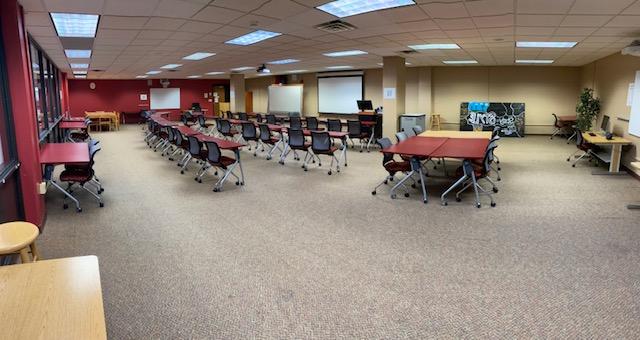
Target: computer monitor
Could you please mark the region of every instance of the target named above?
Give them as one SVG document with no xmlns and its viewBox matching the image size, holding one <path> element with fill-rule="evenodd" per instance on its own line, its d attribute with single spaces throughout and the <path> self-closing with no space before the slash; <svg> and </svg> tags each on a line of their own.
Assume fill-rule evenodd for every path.
<svg viewBox="0 0 640 340">
<path fill-rule="evenodd" d="M 601 124 L 601 130 L 605 132 L 607 132 L 609 120 L 611 118 L 607 115 L 604 115 Z"/>
<path fill-rule="evenodd" d="M 199 102 L 193 102 L 191 106 L 191 110 L 196 111 L 201 111 L 201 107 Z"/>
<path fill-rule="evenodd" d="M 370 100 L 359 100 L 357 101 L 358 109 L 361 111 L 369 111 L 373 110 L 372 101 Z"/>
</svg>

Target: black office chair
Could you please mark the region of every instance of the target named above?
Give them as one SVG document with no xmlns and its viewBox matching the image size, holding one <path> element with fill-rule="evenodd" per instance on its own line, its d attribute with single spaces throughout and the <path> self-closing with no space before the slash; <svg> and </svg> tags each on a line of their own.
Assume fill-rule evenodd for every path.
<svg viewBox="0 0 640 340">
<path fill-rule="evenodd" d="M 291 127 L 288 131 L 288 140 L 280 160 L 280 164 L 284 165 L 286 157 L 292 150 L 294 154 L 294 160 L 298 161 L 301 159 L 296 151 L 302 151 L 306 152 L 304 160 L 305 163 L 310 155 L 309 150 L 311 143 L 307 143 L 302 129 L 291 129 Z"/>
<path fill-rule="evenodd" d="M 559 134 L 564 133 L 568 126 L 560 122 L 556 114 L 554 113 L 552 113 L 552 115 L 554 119 L 554 128 L 555 128 L 550 138 L 551 139 L 553 139 L 553 137 Z"/>
<path fill-rule="evenodd" d="M 216 192 L 222 191 L 222 183 L 231 175 L 236 178 L 236 185 L 245 184 L 240 181 L 240 179 L 233 171 L 238 164 L 239 164 L 237 159 L 222 155 L 221 151 L 217 143 L 212 141 L 206 142 L 207 151 L 206 156 L 206 163 L 204 168 L 204 172 L 200 174 L 200 177 L 205 174 L 207 169 L 213 167 L 222 171 L 223 175 L 214 185 L 213 191 Z"/>
<path fill-rule="evenodd" d="M 294 129 L 301 130 L 302 128 L 302 121 L 300 117 L 290 117 L 290 129 Z"/>
<path fill-rule="evenodd" d="M 266 116 L 266 120 L 267 124 L 276 125 L 278 124 L 277 120 L 275 115 L 271 114 L 267 114 Z"/>
<path fill-rule="evenodd" d="M 360 148 L 359 152 L 363 152 L 363 148 L 365 143 L 364 140 L 368 141 L 371 135 L 363 131 L 362 126 L 360 121 L 348 120 L 347 123 L 347 130 L 349 134 L 349 140 L 351 140 L 352 148 L 356 147 L 355 146 L 355 139 L 359 139 Z"/>
<path fill-rule="evenodd" d="M 244 112 L 239 112 L 238 115 L 238 119 L 242 121 L 249 121 L 248 114 Z"/>
<path fill-rule="evenodd" d="M 242 138 L 246 141 L 248 146 L 248 150 L 251 150 L 251 146 L 250 142 L 253 141 L 255 144 L 256 151 L 258 147 L 258 141 L 259 139 L 257 134 L 255 125 L 251 122 L 244 122 L 241 124 L 242 130 Z M 253 156 L 256 156 L 255 152 Z"/>
<path fill-rule="evenodd" d="M 400 131 L 395 134 L 397 141 L 397 142 L 401 142 L 407 140 L 409 138 L 406 132 L 402 131 Z"/>
<path fill-rule="evenodd" d="M 372 196 L 377 194 L 377 190 L 380 186 L 388 184 L 389 181 L 393 181 L 395 179 L 395 175 L 400 172 L 406 175 L 412 170 L 410 161 L 402 160 L 404 161 L 394 161 L 394 154 L 390 153 L 383 153 L 383 159 L 382 164 L 388 174 L 383 181 L 374 188 L 372 192 Z M 376 143 L 380 146 L 381 150 L 387 149 L 393 145 L 390 139 L 385 137 L 377 140 Z M 402 183 L 401 185 L 405 191 L 404 197 L 409 197 L 409 191 L 407 187 Z M 395 194 L 392 194 L 391 199 L 396 199 Z"/>
<path fill-rule="evenodd" d="M 187 158 L 182 165 L 181 174 L 183 174 L 189 164 L 191 160 L 195 159 L 196 161 L 201 163 L 205 161 L 206 155 L 206 150 L 202 149 L 202 145 L 198 139 L 194 136 L 187 136 L 188 143 L 189 145 Z M 198 175 L 202 169 L 202 167 L 197 171 Z M 197 174 L 195 179 L 197 180 Z"/>
<path fill-rule="evenodd" d="M 230 111 L 226 111 L 226 115 L 227 119 L 233 119 L 235 118 L 233 113 Z"/>
<path fill-rule="evenodd" d="M 176 128 L 172 128 L 175 139 L 173 143 L 175 147 L 173 151 L 169 156 L 169 160 L 172 161 L 174 160 L 174 155 L 181 153 L 182 153 L 184 157 L 184 152 L 188 151 L 188 140 L 184 138 L 181 132 Z"/>
<path fill-rule="evenodd" d="M 318 131 L 311 131 L 312 142 L 311 143 L 311 149 L 312 153 L 311 157 L 307 159 L 303 166 L 304 170 L 307 171 L 309 159 L 314 157 L 318 159 L 318 165 L 321 166 L 321 160 L 319 155 L 326 155 L 331 157 L 331 162 L 329 170 L 327 175 L 331 175 L 334 162 L 335 160 L 336 166 L 336 171 L 340 172 L 339 162 L 334 153 L 339 149 L 332 145 L 332 141 L 328 132 Z"/>
<path fill-rule="evenodd" d="M 341 132 L 342 130 L 342 124 L 340 120 L 341 119 L 327 119 L 327 130 L 330 131 L 334 131 Z"/>
<path fill-rule="evenodd" d="M 261 113 L 257 113 L 255 114 L 256 120 L 258 123 L 262 123 L 263 121 L 263 115 Z"/>
<path fill-rule="evenodd" d="M 102 149 L 97 143 L 89 144 L 89 152 L 90 158 L 89 163 L 80 165 L 75 165 L 66 169 L 60 174 L 59 179 L 60 181 L 68 183 L 66 190 L 70 196 L 73 192 L 73 186 L 77 184 L 84 190 L 90 193 L 98 202 L 100 208 L 105 207 L 99 194 L 102 192 L 100 185 L 95 193 L 87 187 L 86 184 L 95 181 L 95 172 L 93 168 L 95 161 L 95 155 Z M 82 208 L 80 207 L 79 203 L 75 197 L 72 197 L 75 203 L 77 212 L 82 212 Z M 67 197 L 66 194 L 63 199 L 63 209 L 67 209 L 68 205 L 66 201 Z"/>
<path fill-rule="evenodd" d="M 264 152 L 266 147 L 269 147 L 268 153 L 267 160 L 270 160 L 273 149 L 281 139 L 272 136 L 271 132 L 267 124 L 259 124 L 259 129 L 260 133 L 258 142 L 262 147 L 262 151 Z M 258 148 L 257 146 L 254 152 L 254 156 L 257 155 Z"/>
<path fill-rule="evenodd" d="M 573 153 L 567 158 L 567 162 L 570 162 L 572 158 L 582 151 L 582 154 L 572 163 L 572 167 L 575 167 L 576 165 L 582 158 L 587 157 L 590 163 L 592 158 L 592 154 L 597 151 L 598 147 L 596 145 L 589 143 L 585 141 L 582 135 L 582 131 L 576 127 L 575 131 L 576 139 L 576 144 L 577 150 Z"/>
<path fill-rule="evenodd" d="M 471 163 L 476 181 L 475 187 L 477 188 L 477 195 L 485 195 L 489 197 L 491 201 L 491 206 L 495 208 L 496 203 L 493 197 L 492 192 L 485 189 L 477 182 L 485 178 L 493 187 L 492 189 L 493 193 L 498 193 L 498 189 L 489 176 L 492 169 L 491 162 L 492 164 L 493 159 L 492 155 L 494 151 L 498 146 L 490 143 L 487 148 L 483 159 L 481 163 Z M 475 185 L 470 177 L 456 194 L 456 201 L 461 202 L 460 194 Z M 456 170 L 456 175 L 460 177 L 464 176 L 464 164 Z M 479 209 L 481 205 L 479 201 L 479 197 L 476 197 L 477 200 L 476 205 Z"/>
<path fill-rule="evenodd" d="M 200 126 L 199 130 L 202 132 L 210 132 L 210 127 L 211 129 L 212 125 L 207 123 L 204 115 L 201 115 L 197 116 L 199 126 Z"/>
<path fill-rule="evenodd" d="M 309 130 L 316 131 L 320 130 L 318 126 L 318 119 L 315 117 L 306 117 L 306 128 Z"/>
<path fill-rule="evenodd" d="M 163 146 L 161 154 L 162 158 L 163 157 L 170 152 L 171 152 L 175 144 L 176 137 L 175 133 L 176 129 L 170 126 L 166 128 L 167 134 L 167 141 Z"/>
<path fill-rule="evenodd" d="M 229 121 L 229 120 L 224 119 L 220 119 L 216 121 L 218 125 L 217 127 L 218 133 L 225 137 L 229 138 L 233 140 L 236 134 L 236 132 L 232 127 Z"/>
</svg>

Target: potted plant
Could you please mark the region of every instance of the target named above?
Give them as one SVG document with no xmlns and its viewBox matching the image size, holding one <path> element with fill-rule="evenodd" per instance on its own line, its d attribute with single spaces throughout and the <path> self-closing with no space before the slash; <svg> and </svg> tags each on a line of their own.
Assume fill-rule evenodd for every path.
<svg viewBox="0 0 640 340">
<path fill-rule="evenodd" d="M 593 89 L 589 88 L 584 88 L 581 93 L 576 108 L 577 116 L 576 127 L 581 131 L 589 131 L 591 128 L 595 119 L 599 113 L 601 107 L 599 98 L 594 98 L 593 93 Z"/>
</svg>

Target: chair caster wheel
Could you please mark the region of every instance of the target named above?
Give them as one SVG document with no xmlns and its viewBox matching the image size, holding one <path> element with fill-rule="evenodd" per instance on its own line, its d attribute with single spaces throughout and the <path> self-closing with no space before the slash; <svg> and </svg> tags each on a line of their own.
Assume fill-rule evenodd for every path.
<svg viewBox="0 0 640 340">
<path fill-rule="evenodd" d="M 304 171 L 307 172 L 309 170 L 306 168 L 304 168 Z"/>
<path fill-rule="evenodd" d="M 364 151 L 362 150 L 358 151 L 361 153 Z"/>
<path fill-rule="evenodd" d="M 255 157 L 257 157 L 257 154 L 252 155 Z"/>
<path fill-rule="evenodd" d="M 271 157 L 267 157 L 266 160 L 270 160 L 273 158 Z"/>
<path fill-rule="evenodd" d="M 575 164 L 574 164 L 571 166 L 575 168 Z"/>
<path fill-rule="evenodd" d="M 500 178 L 498 179 L 497 180 L 497 181 L 501 181 L 501 178 Z"/>
<path fill-rule="evenodd" d="M 194 177 L 194 181 L 198 181 L 198 180 L 197 176 L 195 179 Z"/>
<path fill-rule="evenodd" d="M 246 184 L 243 182 L 241 182 L 240 185 L 243 186 Z"/>
<path fill-rule="evenodd" d="M 345 167 L 349 166 L 345 163 L 344 167 Z"/>
<path fill-rule="evenodd" d="M 429 202 L 427 200 L 423 200 L 423 203 L 426 204 Z"/>
<path fill-rule="evenodd" d="M 461 198 L 457 197 L 456 198 L 456 202 L 461 202 Z"/>
<path fill-rule="evenodd" d="M 391 199 L 396 199 L 396 195 L 394 193 L 392 196 L 391 194 Z"/>
<path fill-rule="evenodd" d="M 329 170 L 328 175 L 332 175 L 332 171 L 330 171 Z"/>
<path fill-rule="evenodd" d="M 411 185 L 412 188 L 416 188 L 416 185 L 414 184 Z"/>
<path fill-rule="evenodd" d="M 102 203 L 99 203 L 99 207 L 102 208 L 104 207 L 104 203 L 100 202 Z"/>
<path fill-rule="evenodd" d="M 491 207 L 495 207 L 496 205 L 496 203 L 495 202 L 491 202 Z"/>
<path fill-rule="evenodd" d="M 493 192 L 496 193 L 498 193 L 499 189 L 497 188 L 493 188 Z"/>
<path fill-rule="evenodd" d="M 214 192 L 218 192 L 220 190 L 218 188 L 214 188 L 213 190 Z"/>
<path fill-rule="evenodd" d="M 566 161 L 569 162 L 570 161 L 570 157 L 569 159 L 568 157 Z"/>
<path fill-rule="evenodd" d="M 279 164 L 284 165 L 284 161 L 279 161 Z"/>
<path fill-rule="evenodd" d="M 300 167 L 304 169 L 306 167 L 303 165 Z"/>
<path fill-rule="evenodd" d="M 78 208 L 76 209 L 77 213 L 81 213 L 82 212 L 82 208 Z"/>
<path fill-rule="evenodd" d="M 63 207 L 63 209 L 68 209 L 68 205 L 66 204 L 64 204 Z"/>
<path fill-rule="evenodd" d="M 477 204 L 476 205 L 477 208 L 481 208 L 481 204 L 479 203 Z"/>
<path fill-rule="evenodd" d="M 436 170 L 437 170 L 437 166 L 434 166 L 433 169 Z"/>
<path fill-rule="evenodd" d="M 202 179 L 198 179 L 198 183 L 202 183 Z"/>
<path fill-rule="evenodd" d="M 447 206 L 449 204 L 447 203 L 449 202 L 445 201 L 441 203 L 443 206 Z"/>
<path fill-rule="evenodd" d="M 169 158 L 170 161 L 174 161 L 174 159 L 173 158 Z"/>
<path fill-rule="evenodd" d="M 372 191 L 371 194 L 375 196 L 376 195 L 376 191 Z"/>
<path fill-rule="evenodd" d="M 180 173 L 183 174 L 184 174 L 184 171 L 181 170 Z"/>
<path fill-rule="evenodd" d="M 404 196 L 406 198 L 407 198 L 411 195 L 409 193 L 405 193 Z"/>
<path fill-rule="evenodd" d="M 501 171 L 501 169 L 502 168 L 498 167 L 498 171 Z"/>
<path fill-rule="evenodd" d="M 314 164 L 317 162 L 314 160 L 311 162 Z M 321 167 L 321 164 L 320 165 Z"/>
<path fill-rule="evenodd" d="M 102 187 L 99 191 L 99 193 L 103 193 L 105 191 Z"/>
<path fill-rule="evenodd" d="M 235 186 L 237 186 L 241 185 L 240 184 L 239 180 L 238 182 L 237 180 L 235 184 L 237 185 Z"/>
<path fill-rule="evenodd" d="M 386 186 L 388 183 L 388 181 L 386 180 L 383 182 Z"/>
</svg>

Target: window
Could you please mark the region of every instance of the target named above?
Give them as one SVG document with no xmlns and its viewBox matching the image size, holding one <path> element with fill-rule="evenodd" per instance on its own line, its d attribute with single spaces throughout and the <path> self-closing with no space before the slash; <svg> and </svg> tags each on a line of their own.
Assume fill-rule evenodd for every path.
<svg viewBox="0 0 640 340">
<path fill-rule="evenodd" d="M 56 66 L 34 40 L 29 37 L 32 76 L 34 93 L 34 101 L 38 123 L 37 127 L 41 141 L 46 140 L 53 131 L 53 136 L 57 135 L 56 127 L 62 116 L 62 112 L 60 102 L 60 72 Z"/>
</svg>

